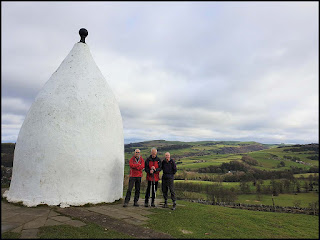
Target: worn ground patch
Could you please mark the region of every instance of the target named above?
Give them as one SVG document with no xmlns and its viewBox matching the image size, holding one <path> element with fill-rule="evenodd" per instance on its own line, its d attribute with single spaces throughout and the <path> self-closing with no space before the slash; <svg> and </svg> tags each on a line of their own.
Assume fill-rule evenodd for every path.
<svg viewBox="0 0 320 240">
<path fill-rule="evenodd" d="M 54 210 L 68 216 L 80 219 L 82 221 L 87 223 L 91 222 L 103 227 L 103 228 L 110 229 L 126 234 L 136 238 L 140 238 L 147 239 L 145 238 L 158 239 L 169 239 L 174 237 L 166 233 L 158 232 L 152 229 L 135 224 L 130 218 L 130 212 L 124 210 L 120 211 L 122 207 L 117 210 L 115 206 L 114 215 L 110 216 L 105 214 L 106 212 L 98 213 L 95 208 L 94 211 L 90 211 L 90 207 L 88 208 L 71 207 L 69 208 L 58 208 Z M 141 211 L 145 211 L 142 207 L 138 207 L 137 210 L 141 209 Z M 115 215 L 118 214 L 118 216 Z"/>
</svg>

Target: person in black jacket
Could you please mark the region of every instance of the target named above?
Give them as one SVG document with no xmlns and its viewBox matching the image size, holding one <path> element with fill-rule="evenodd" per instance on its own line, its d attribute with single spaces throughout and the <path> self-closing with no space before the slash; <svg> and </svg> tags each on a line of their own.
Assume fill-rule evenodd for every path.
<svg viewBox="0 0 320 240">
<path fill-rule="evenodd" d="M 157 149 L 152 147 L 151 151 L 151 155 L 146 159 L 145 166 L 145 170 L 147 174 L 146 178 L 148 182 L 145 198 L 145 207 L 149 206 L 150 189 L 151 187 L 152 196 L 151 207 L 155 207 L 155 199 L 156 193 L 158 186 L 159 177 L 159 173 L 161 170 L 161 160 L 157 155 Z"/>
<path fill-rule="evenodd" d="M 176 199 L 174 189 L 174 183 L 173 185 L 174 179 L 174 175 L 177 171 L 175 161 L 170 158 L 170 153 L 168 152 L 165 153 L 165 158 L 162 162 L 162 168 L 163 172 L 162 179 L 162 188 L 163 196 L 165 200 L 163 207 L 166 208 L 168 207 L 167 203 L 168 193 L 168 189 L 170 189 L 171 197 L 171 198 L 173 202 L 173 206 L 172 210 L 175 210 L 176 206 Z"/>
</svg>

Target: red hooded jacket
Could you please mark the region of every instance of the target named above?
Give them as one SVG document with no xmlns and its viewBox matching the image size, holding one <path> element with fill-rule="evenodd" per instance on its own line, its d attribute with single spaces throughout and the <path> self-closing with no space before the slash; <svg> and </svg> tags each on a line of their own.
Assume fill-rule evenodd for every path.
<svg viewBox="0 0 320 240">
<path fill-rule="evenodd" d="M 157 182 L 158 180 L 159 182 L 159 172 L 160 172 L 162 167 L 161 166 L 161 161 L 159 157 L 152 158 L 152 155 L 150 155 L 147 159 L 145 165 L 145 170 L 147 174 L 146 178 L 148 182 L 149 181 L 153 181 L 153 180 Z M 150 174 L 150 170 L 153 165 L 156 169 L 154 173 L 152 174 Z"/>
<path fill-rule="evenodd" d="M 130 171 L 130 177 L 142 177 L 142 172 L 145 166 L 145 163 L 142 157 L 140 156 L 138 160 L 137 160 L 134 155 L 129 161 Z"/>
</svg>

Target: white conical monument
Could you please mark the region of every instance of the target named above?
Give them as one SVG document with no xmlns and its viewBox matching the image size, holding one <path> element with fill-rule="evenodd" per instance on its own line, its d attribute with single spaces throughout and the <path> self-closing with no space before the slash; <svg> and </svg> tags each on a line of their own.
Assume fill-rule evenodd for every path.
<svg viewBox="0 0 320 240">
<path fill-rule="evenodd" d="M 102 74 L 93 59 L 88 46 L 85 42 L 85 38 L 88 34 L 87 30 L 80 28 L 81 41 L 75 44 L 72 50 L 42 88 L 28 112 L 20 130 L 15 149 L 14 155 L 12 181 L 9 189 L 4 195 L 9 202 L 20 202 L 29 207 L 41 204 L 66 206 L 75 205 L 94 204 L 104 202 L 112 202 L 121 198 L 123 194 L 124 154 L 123 128 L 121 114 L 115 97 Z"/>
</svg>

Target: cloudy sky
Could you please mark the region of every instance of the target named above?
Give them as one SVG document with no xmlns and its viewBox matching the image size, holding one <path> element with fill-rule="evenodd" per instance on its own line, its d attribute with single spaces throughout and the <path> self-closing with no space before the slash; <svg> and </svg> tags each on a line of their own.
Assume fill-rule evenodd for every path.
<svg viewBox="0 0 320 240">
<path fill-rule="evenodd" d="M 312 2 L 5 2 L 1 1 L 1 142 L 16 142 L 22 122 L 37 94 L 79 39 L 78 30 L 85 27 L 89 33 L 86 41 L 97 64 L 117 98 L 122 116 L 124 128 L 125 143 L 159 139 L 185 141 L 214 140 L 257 141 L 263 143 L 305 143 L 318 142 L 319 128 L 319 2 Z"/>
</svg>

